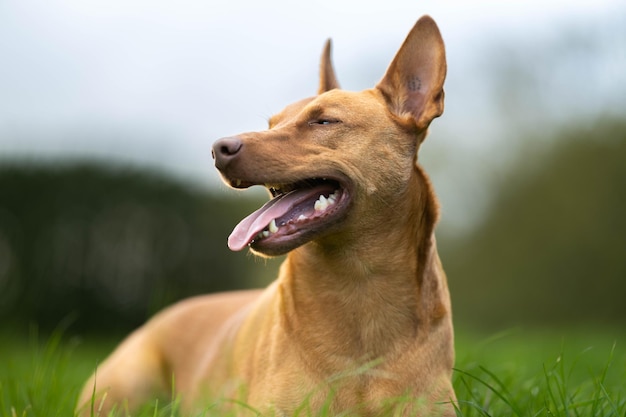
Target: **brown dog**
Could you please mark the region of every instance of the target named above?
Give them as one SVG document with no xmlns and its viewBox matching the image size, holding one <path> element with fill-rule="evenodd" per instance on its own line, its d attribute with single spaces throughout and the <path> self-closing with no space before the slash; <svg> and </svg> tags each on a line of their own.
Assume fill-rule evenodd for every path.
<svg viewBox="0 0 626 417">
<path fill-rule="evenodd" d="M 417 22 L 377 87 L 357 93 L 339 90 L 330 59 L 329 42 L 322 57 L 319 95 L 292 104 L 271 119 L 269 130 L 220 139 L 213 146 L 215 163 L 225 182 L 236 189 L 264 184 L 274 198 L 236 226 L 228 241 L 232 251 L 249 247 L 256 253 L 270 256 L 289 253 L 281 267 L 278 279 L 264 291 L 247 291 L 205 296 L 184 301 L 162 312 L 127 338 L 87 383 L 79 403 L 87 415 L 90 408 L 109 410 L 114 404 L 132 409 L 160 394 L 181 396 L 183 410 L 227 410 L 237 415 L 251 413 L 240 401 L 267 415 L 290 416 L 299 411 L 318 413 L 366 416 L 395 415 L 454 415 L 455 395 L 450 381 L 453 362 L 453 336 L 448 288 L 436 249 L 434 229 L 438 216 L 438 203 L 426 174 L 416 162 L 418 148 L 426 136 L 430 122 L 443 113 L 443 85 L 446 72 L 444 45 L 436 23 L 426 15 Z"/>
</svg>

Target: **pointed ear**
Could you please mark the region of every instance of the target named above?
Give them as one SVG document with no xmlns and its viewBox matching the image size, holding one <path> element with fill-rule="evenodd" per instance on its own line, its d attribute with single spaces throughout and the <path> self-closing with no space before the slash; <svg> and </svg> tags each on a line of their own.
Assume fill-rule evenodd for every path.
<svg viewBox="0 0 626 417">
<path fill-rule="evenodd" d="M 446 74 L 446 64 L 444 43 L 436 23 L 430 16 L 423 16 L 418 20 L 388 68 L 384 76 L 376 87 L 383 93 L 392 112 L 400 116 L 411 116 L 419 129 L 425 129 L 433 119 L 441 115 L 444 108 L 444 95 L 443 86 Z"/>
<path fill-rule="evenodd" d="M 328 39 L 325 44 L 323 52 L 321 57 L 320 70 L 320 82 L 318 92 L 319 95 L 327 91 L 340 88 L 339 83 L 337 82 L 331 59 L 331 39 Z"/>
</svg>

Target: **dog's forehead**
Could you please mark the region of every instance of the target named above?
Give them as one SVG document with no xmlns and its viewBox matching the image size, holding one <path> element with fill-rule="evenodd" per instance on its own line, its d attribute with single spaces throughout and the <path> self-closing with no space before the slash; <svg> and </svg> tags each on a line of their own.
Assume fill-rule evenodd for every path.
<svg viewBox="0 0 626 417">
<path fill-rule="evenodd" d="M 375 108 L 381 105 L 381 101 L 372 90 L 367 90 L 359 92 L 355 92 L 337 89 L 334 89 L 317 96 L 311 97 L 289 104 L 280 112 L 270 118 L 270 127 L 292 120 L 304 117 L 333 116 L 340 116 L 336 112 L 343 110 L 349 111 L 350 107 L 358 105 L 359 113 L 367 114 L 367 108 Z"/>
<path fill-rule="evenodd" d="M 318 96 L 311 102 L 307 104 L 309 111 L 332 111 L 338 109 L 345 113 L 367 115 L 373 112 L 380 112 L 382 102 L 375 89 L 359 91 L 349 91 L 338 89 L 333 89 Z"/>
</svg>

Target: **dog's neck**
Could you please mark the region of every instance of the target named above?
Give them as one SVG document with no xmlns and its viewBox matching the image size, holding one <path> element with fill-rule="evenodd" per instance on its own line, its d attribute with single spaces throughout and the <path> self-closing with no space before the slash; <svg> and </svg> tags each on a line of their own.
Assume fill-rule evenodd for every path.
<svg viewBox="0 0 626 417">
<path fill-rule="evenodd" d="M 305 344 L 318 350 L 309 354 L 329 358 L 340 356 L 371 360 L 396 353 L 403 349 L 404 343 L 414 343 L 416 338 L 427 338 L 430 327 L 449 313 L 446 282 L 439 261 L 433 231 L 437 216 L 437 203 L 428 180 L 418 167 L 416 179 L 407 192 L 414 194 L 408 199 L 397 199 L 408 203 L 391 207 L 392 213 L 381 213 L 382 222 L 373 230 L 362 232 L 353 244 L 331 247 L 313 242 L 291 252 L 281 268 L 281 290 L 283 323 L 287 331 L 294 333 L 294 340 L 308 339 L 309 335 L 329 334 L 324 345 L 317 341 Z M 309 329 L 307 334 L 299 329 Z"/>
</svg>

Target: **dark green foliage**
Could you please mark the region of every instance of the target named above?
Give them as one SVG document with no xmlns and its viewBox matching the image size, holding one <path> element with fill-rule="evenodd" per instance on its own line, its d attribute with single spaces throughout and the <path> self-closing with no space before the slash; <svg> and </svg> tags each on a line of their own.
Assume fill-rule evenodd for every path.
<svg viewBox="0 0 626 417">
<path fill-rule="evenodd" d="M 443 261 L 449 276 L 457 321 L 469 321 L 477 325 L 509 325 L 513 323 L 556 324 L 565 322 L 626 323 L 626 206 L 626 124 L 622 122 L 603 122 L 584 129 L 572 129 L 561 133 L 550 152 L 543 154 L 528 153 L 519 157 L 518 162 L 501 181 L 486 221 L 462 242 L 448 242 L 449 246 L 443 248 Z"/>
<path fill-rule="evenodd" d="M 0 323 L 36 322 L 42 329 L 50 329 L 68 315 L 76 317 L 73 329 L 126 330 L 144 321 L 152 313 L 173 301 L 189 295 L 266 284 L 248 280 L 250 267 L 256 267 L 244 254 L 231 253 L 226 246 L 226 239 L 234 225 L 258 204 L 249 199 L 233 198 L 189 189 L 169 179 L 150 173 L 117 169 L 106 169 L 96 165 L 56 166 L 0 165 Z"/>
</svg>

